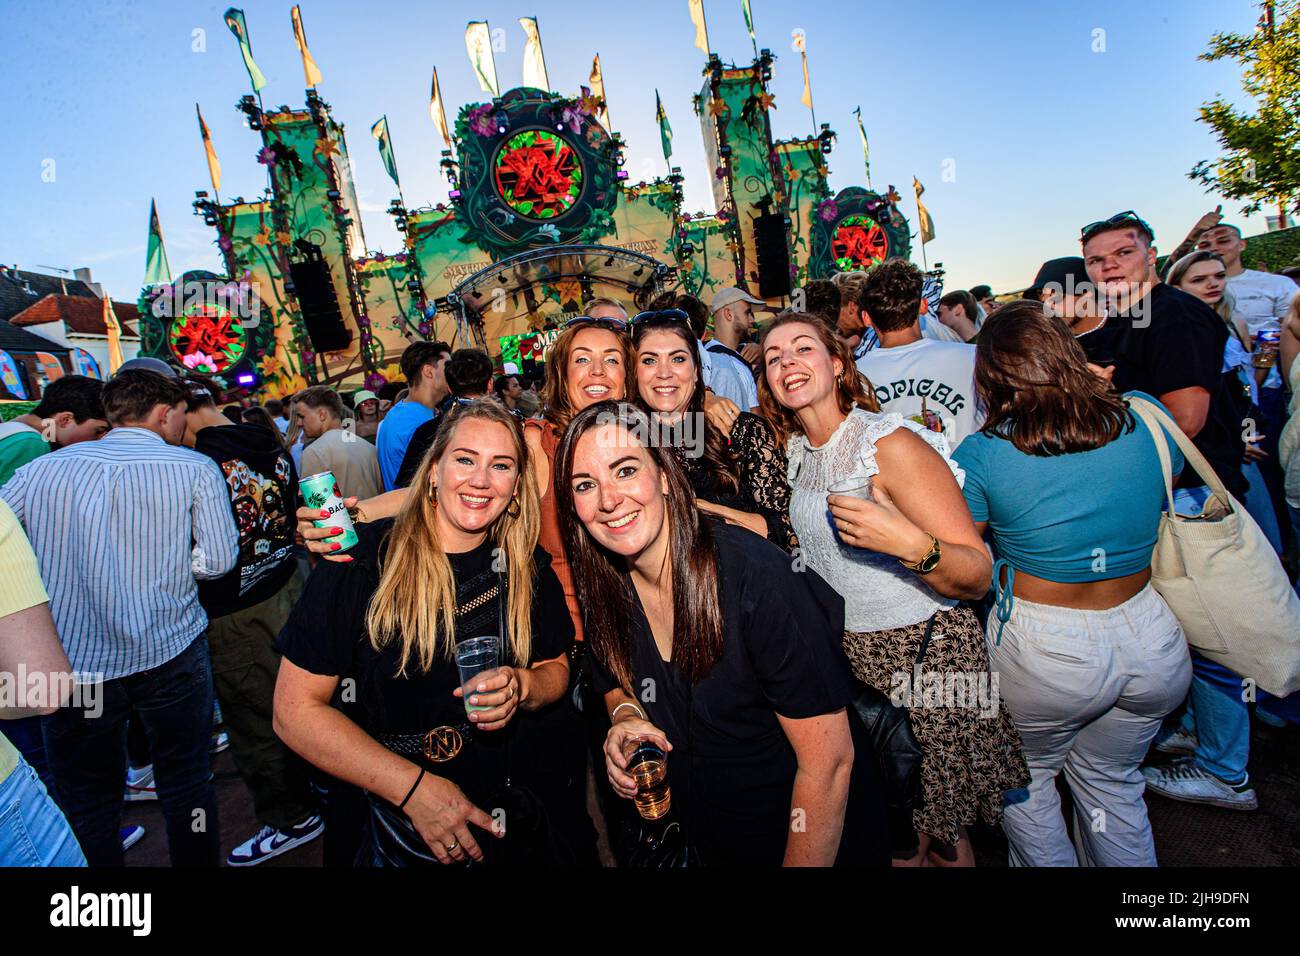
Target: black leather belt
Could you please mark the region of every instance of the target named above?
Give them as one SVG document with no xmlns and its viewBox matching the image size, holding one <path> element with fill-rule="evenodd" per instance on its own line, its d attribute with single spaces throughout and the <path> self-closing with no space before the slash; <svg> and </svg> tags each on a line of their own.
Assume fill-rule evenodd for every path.
<svg viewBox="0 0 1300 956">
<path fill-rule="evenodd" d="M 434 728 L 422 734 L 382 734 L 378 736 L 379 742 L 393 752 L 406 757 L 420 757 L 432 763 L 442 763 L 454 759 L 472 737 L 473 726 L 466 722 L 457 726 L 445 725 Z"/>
</svg>

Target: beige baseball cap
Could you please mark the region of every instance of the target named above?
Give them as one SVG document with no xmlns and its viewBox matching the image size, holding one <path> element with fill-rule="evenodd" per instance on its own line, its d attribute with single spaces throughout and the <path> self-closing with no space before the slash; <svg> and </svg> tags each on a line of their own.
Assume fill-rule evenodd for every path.
<svg viewBox="0 0 1300 956">
<path fill-rule="evenodd" d="M 715 313 L 722 308 L 735 303 L 743 301 L 755 306 L 767 307 L 767 303 L 763 300 L 750 295 L 740 288 L 732 286 L 724 289 L 716 293 L 713 297 L 710 304 L 710 314 Z"/>
<path fill-rule="evenodd" d="M 369 390 L 362 389 L 353 394 L 353 407 L 358 406 L 365 401 L 377 399 L 377 395 L 373 392 Z"/>
</svg>

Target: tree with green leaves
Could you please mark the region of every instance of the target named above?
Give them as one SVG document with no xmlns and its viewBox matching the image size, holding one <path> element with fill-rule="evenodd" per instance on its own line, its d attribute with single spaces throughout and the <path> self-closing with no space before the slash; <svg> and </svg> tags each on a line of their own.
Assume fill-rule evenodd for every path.
<svg viewBox="0 0 1300 956">
<path fill-rule="evenodd" d="M 1242 214 L 1258 213 L 1266 204 L 1276 206 L 1279 213 L 1300 212 L 1300 61 L 1300 0 L 1261 3 L 1263 11 L 1255 31 L 1249 34 L 1215 34 L 1200 59 L 1209 63 L 1231 58 L 1241 64 L 1243 89 L 1255 100 L 1255 113 L 1239 110 L 1219 96 L 1201 106 L 1199 119 L 1213 128 L 1225 155 L 1216 160 L 1201 160 L 1187 176 L 1228 199 L 1243 200 Z"/>
</svg>

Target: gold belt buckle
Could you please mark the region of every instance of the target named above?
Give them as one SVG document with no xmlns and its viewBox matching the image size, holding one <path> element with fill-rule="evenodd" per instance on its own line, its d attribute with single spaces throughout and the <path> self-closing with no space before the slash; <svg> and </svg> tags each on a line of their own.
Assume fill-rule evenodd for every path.
<svg viewBox="0 0 1300 956">
<path fill-rule="evenodd" d="M 433 729 L 425 735 L 423 743 L 423 751 L 426 758 L 431 762 L 439 763 L 448 761 L 457 756 L 463 745 L 463 737 L 457 729 L 451 726 L 442 726 Z"/>
</svg>

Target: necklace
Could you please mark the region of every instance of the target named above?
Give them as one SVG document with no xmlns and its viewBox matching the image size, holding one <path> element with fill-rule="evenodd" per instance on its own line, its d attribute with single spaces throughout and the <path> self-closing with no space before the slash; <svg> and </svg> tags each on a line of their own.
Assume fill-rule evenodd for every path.
<svg viewBox="0 0 1300 956">
<path fill-rule="evenodd" d="M 1105 325 L 1107 319 L 1107 315 L 1103 314 L 1097 324 L 1083 332 L 1074 332 L 1075 339 L 1079 339 L 1096 331 Z"/>
</svg>

